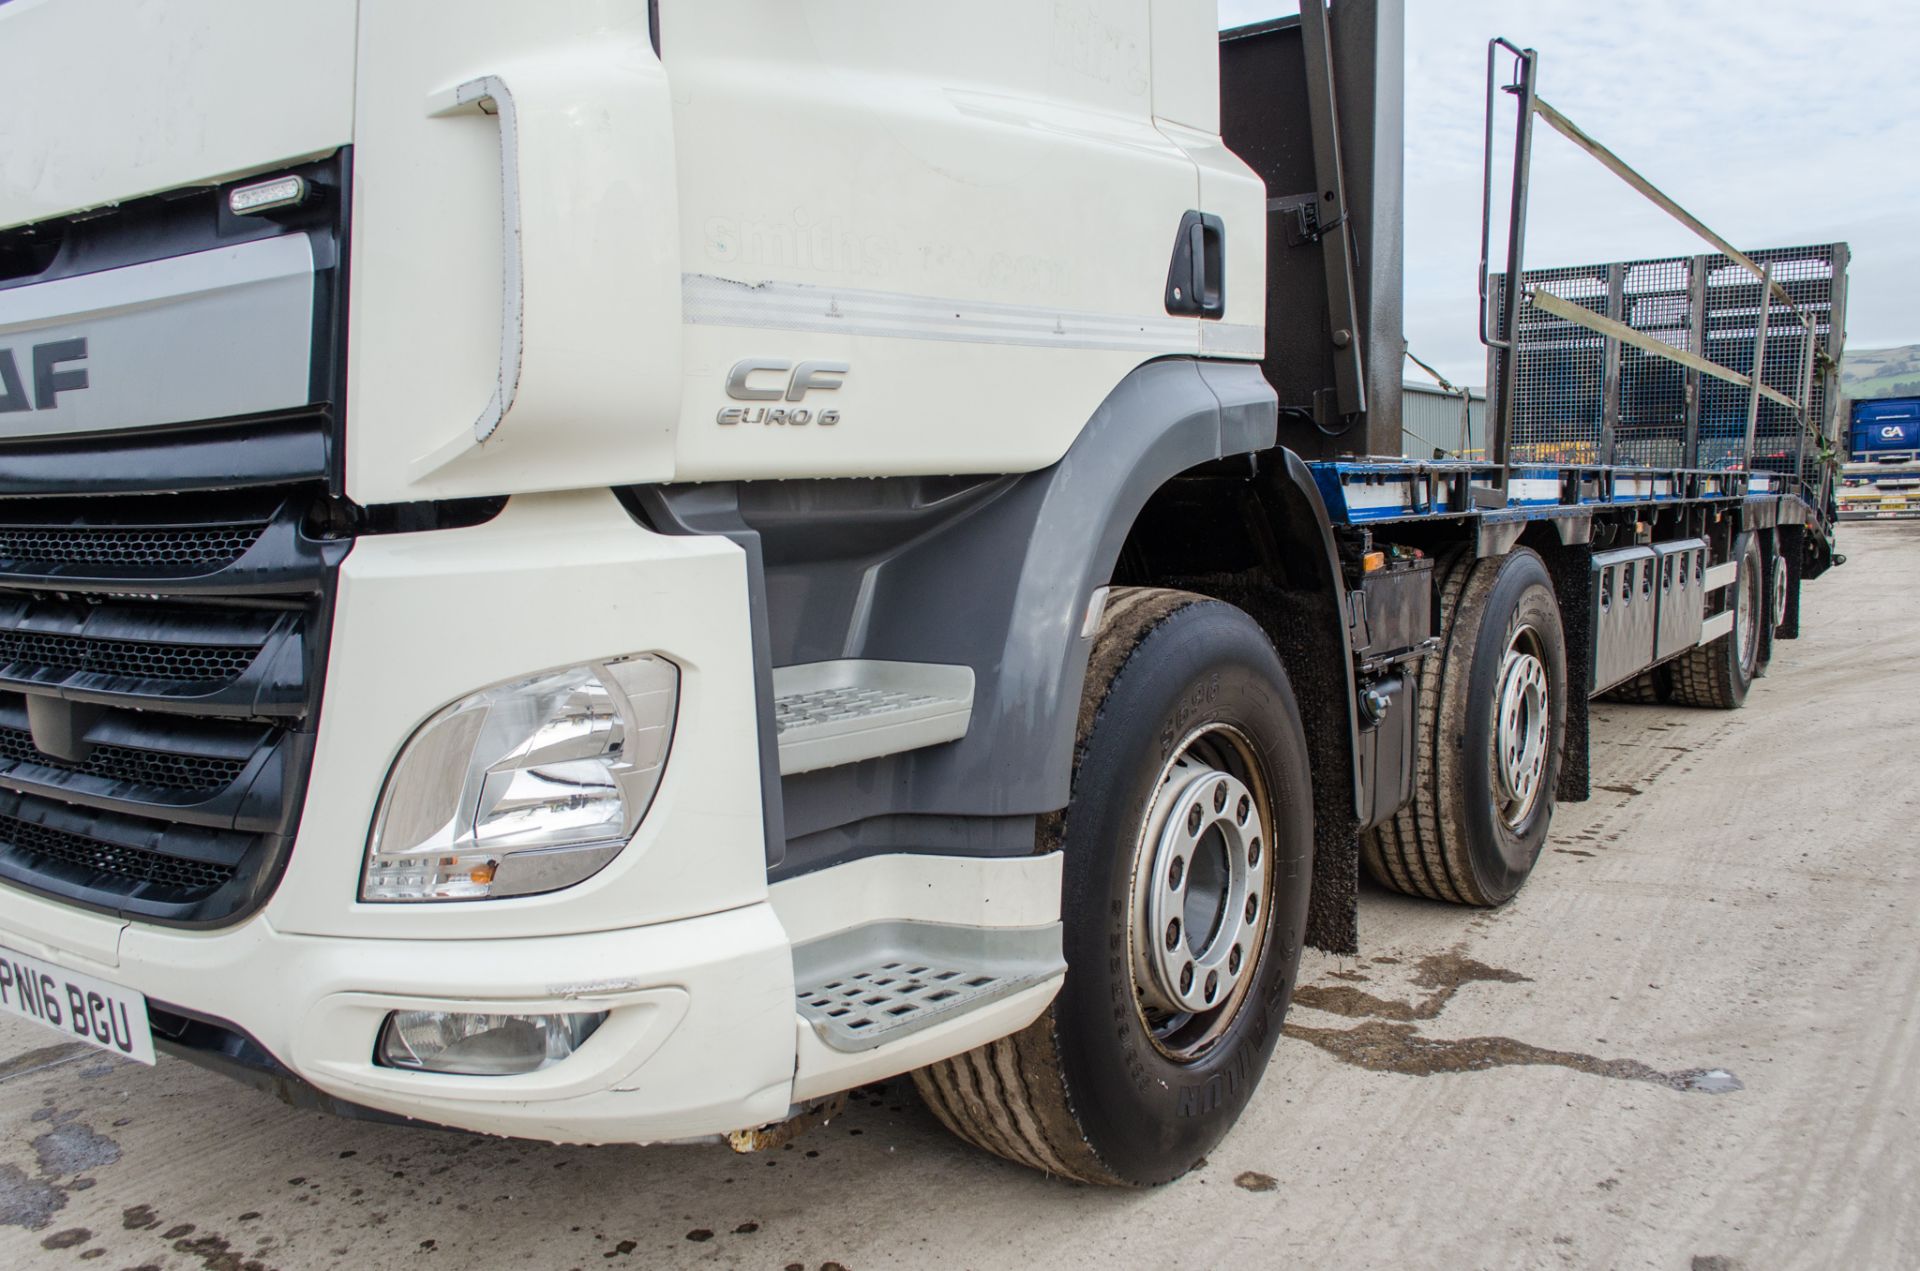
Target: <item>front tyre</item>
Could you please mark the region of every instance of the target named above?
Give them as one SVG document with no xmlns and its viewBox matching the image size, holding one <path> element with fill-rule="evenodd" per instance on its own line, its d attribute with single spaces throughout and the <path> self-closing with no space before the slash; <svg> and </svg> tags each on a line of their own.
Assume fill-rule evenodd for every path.
<svg viewBox="0 0 1920 1271">
<path fill-rule="evenodd" d="M 915 1073 L 921 1095 L 946 1127 L 977 1146 L 1050 1173 L 1096 1184 L 1146 1187 L 1186 1173 L 1233 1125 L 1256 1087 L 1280 1032 L 1301 956 L 1311 865 L 1311 800 L 1305 735 L 1289 681 L 1266 635 L 1242 610 L 1192 594 L 1146 587 L 1113 590 L 1088 668 L 1070 802 L 1063 815 L 1043 820 L 1040 848 L 1064 851 L 1063 924 L 1068 976 L 1047 1013 L 1022 1032 Z"/>
</svg>

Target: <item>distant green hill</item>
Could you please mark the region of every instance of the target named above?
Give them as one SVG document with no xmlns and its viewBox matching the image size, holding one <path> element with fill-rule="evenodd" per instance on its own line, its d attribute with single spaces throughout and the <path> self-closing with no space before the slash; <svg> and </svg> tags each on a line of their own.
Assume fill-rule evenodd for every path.
<svg viewBox="0 0 1920 1271">
<path fill-rule="evenodd" d="M 1914 395 L 1920 397 L 1920 343 L 1892 348 L 1847 350 L 1842 362 L 1842 386 L 1848 397 L 1855 399 Z"/>
</svg>

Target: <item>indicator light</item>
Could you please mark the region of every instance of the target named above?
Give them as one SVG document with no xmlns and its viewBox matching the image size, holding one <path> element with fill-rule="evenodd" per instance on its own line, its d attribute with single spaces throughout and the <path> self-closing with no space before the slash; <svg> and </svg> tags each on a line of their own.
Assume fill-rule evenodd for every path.
<svg viewBox="0 0 1920 1271">
<path fill-rule="evenodd" d="M 307 199 L 309 187 L 305 179 L 295 174 L 235 188 L 230 191 L 228 197 L 229 208 L 235 215 L 251 215 L 298 205 Z"/>
</svg>

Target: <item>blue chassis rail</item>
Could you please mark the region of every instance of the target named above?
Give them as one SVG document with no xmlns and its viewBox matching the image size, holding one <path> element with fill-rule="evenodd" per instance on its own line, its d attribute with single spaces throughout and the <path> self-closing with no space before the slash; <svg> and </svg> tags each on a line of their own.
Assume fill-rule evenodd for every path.
<svg viewBox="0 0 1920 1271">
<path fill-rule="evenodd" d="M 1732 503 L 1751 508 L 1760 523 L 1819 523 L 1820 513 L 1790 476 L 1765 472 L 1578 465 L 1528 465 L 1511 468 L 1504 495 L 1498 486 L 1499 465 L 1464 460 L 1424 462 L 1387 458 L 1309 462 L 1331 522 L 1356 526 L 1470 516 L 1489 523 L 1529 522 L 1588 516 L 1597 509 L 1703 502 Z"/>
</svg>

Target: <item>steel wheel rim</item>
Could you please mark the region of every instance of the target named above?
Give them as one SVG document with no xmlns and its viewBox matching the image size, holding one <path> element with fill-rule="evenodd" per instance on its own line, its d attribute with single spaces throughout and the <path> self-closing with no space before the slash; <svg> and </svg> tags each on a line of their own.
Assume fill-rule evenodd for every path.
<svg viewBox="0 0 1920 1271">
<path fill-rule="evenodd" d="M 1758 582 L 1758 571 L 1751 556 L 1744 556 L 1741 565 L 1741 573 L 1735 607 L 1735 637 L 1742 675 L 1750 675 L 1757 656 L 1757 626 L 1755 622 L 1756 593 Z"/>
<path fill-rule="evenodd" d="M 1128 921 L 1130 977 L 1137 1012 L 1155 1049 L 1173 1062 L 1191 1063 L 1212 1049 L 1231 1027 L 1247 1003 L 1270 928 L 1274 884 L 1269 837 L 1274 818 L 1268 785 L 1247 735 L 1230 725 L 1212 722 L 1189 733 L 1164 764 L 1137 842 Z"/>
<path fill-rule="evenodd" d="M 1531 814 L 1539 800 L 1550 741 L 1550 689 L 1540 636 L 1530 624 L 1523 624 L 1510 635 L 1497 678 L 1495 722 L 1492 755 L 1497 812 L 1508 827 L 1519 827 Z"/>
</svg>

